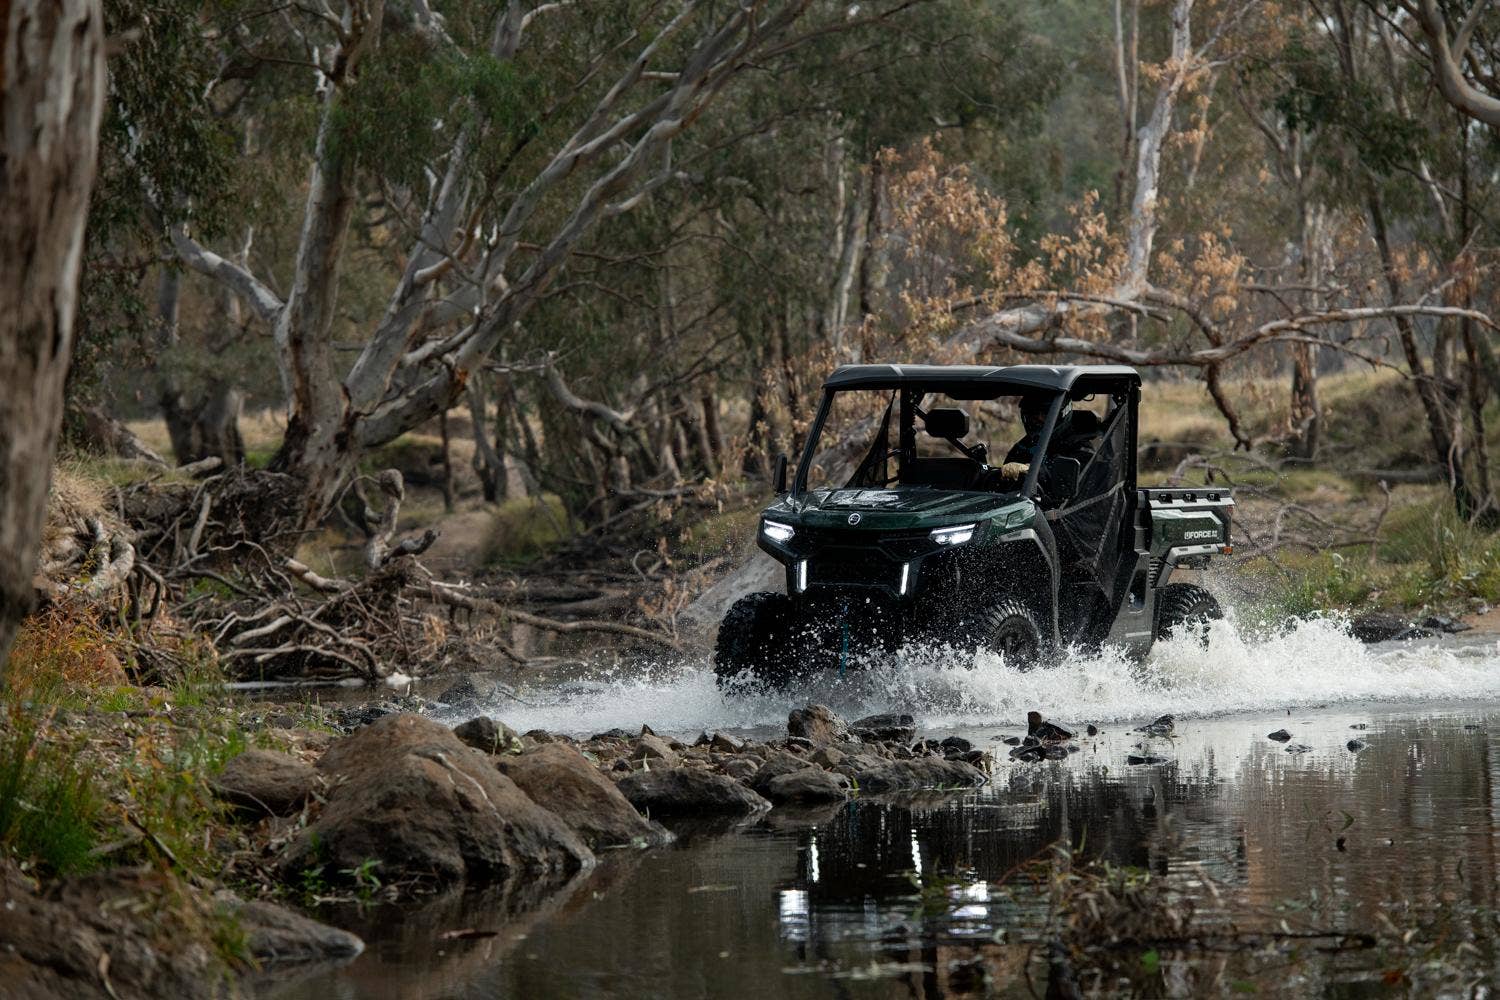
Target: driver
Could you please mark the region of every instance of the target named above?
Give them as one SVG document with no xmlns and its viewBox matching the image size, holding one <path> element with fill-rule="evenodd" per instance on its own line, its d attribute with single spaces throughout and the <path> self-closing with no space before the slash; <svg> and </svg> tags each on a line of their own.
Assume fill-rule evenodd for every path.
<svg viewBox="0 0 1500 1000">
<path fill-rule="evenodd" d="M 1024 394 L 1020 400 L 1020 412 L 1025 435 L 1012 446 L 999 470 L 1002 483 L 1013 488 L 1021 484 L 1034 461 L 1042 456 L 1037 455 L 1047 415 L 1054 397 L 1048 394 Z M 1051 440 L 1050 454 L 1082 458 L 1087 453 L 1087 445 L 1084 439 L 1072 433 L 1072 408 L 1069 400 L 1064 399 Z"/>
</svg>

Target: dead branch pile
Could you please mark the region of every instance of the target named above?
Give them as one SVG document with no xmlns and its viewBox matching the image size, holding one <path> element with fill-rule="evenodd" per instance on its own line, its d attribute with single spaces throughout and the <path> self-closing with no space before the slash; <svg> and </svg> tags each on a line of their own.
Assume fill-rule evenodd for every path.
<svg viewBox="0 0 1500 1000">
<path fill-rule="evenodd" d="M 179 649 L 184 636 L 201 635 L 233 675 L 257 679 L 359 677 L 373 680 L 399 672 L 409 675 L 481 664 L 474 640 L 476 619 L 504 628 L 517 623 L 557 633 L 597 632 L 632 642 L 676 649 L 674 641 L 650 629 L 599 619 L 558 620 L 514 607 L 518 595 L 500 589 L 439 581 L 417 560 L 438 537 L 435 530 L 400 538 L 397 527 L 405 490 L 402 473 L 392 470 L 352 480 L 338 509 L 350 528 L 364 536 L 359 567 L 346 567 L 347 576 L 317 570 L 295 557 L 306 532 L 296 522 L 300 485 L 287 475 L 238 467 L 222 471 L 216 458 L 179 470 L 170 482 L 158 476 L 114 489 L 61 471 L 54 489 L 38 590 L 47 601 L 77 600 L 110 617 L 124 612 L 142 672 L 165 675 L 185 669 Z M 487 627 L 480 649 L 522 659 Z"/>
</svg>

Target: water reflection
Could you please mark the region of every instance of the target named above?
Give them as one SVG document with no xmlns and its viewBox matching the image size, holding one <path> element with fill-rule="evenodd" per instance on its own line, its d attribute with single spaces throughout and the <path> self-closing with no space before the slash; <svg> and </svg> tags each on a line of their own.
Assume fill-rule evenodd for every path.
<svg viewBox="0 0 1500 1000">
<path fill-rule="evenodd" d="M 267 992 L 278 997 L 823 997 L 1029 996 L 1028 973 L 1040 995 L 1045 989 L 1047 896 L 1020 874 L 1065 843 L 1076 866 L 1094 859 L 1181 879 L 1209 926 L 1268 935 L 1255 956 L 1208 947 L 1160 953 L 1146 979 L 1130 980 L 1141 994 L 1190 996 L 1253 987 L 1268 995 L 1354 997 L 1385 989 L 1385 974 L 1418 960 L 1398 951 L 1319 952 L 1327 942 L 1305 941 L 1294 956 L 1276 936 L 1281 926 L 1369 932 L 1386 926 L 1440 928 L 1443 948 L 1472 947 L 1471 973 L 1494 980 L 1496 967 L 1497 765 L 1481 715 L 1469 709 L 1420 718 L 1340 712 L 1180 723 L 1181 737 L 1152 749 L 1171 759 L 1164 765 L 1132 768 L 1122 762 L 1141 737 L 1122 731 L 1106 733 L 1066 762 L 998 768 L 993 785 L 976 793 L 860 800 L 824 810 L 774 813 L 749 827 L 682 827 L 678 843 L 664 851 L 611 853 L 594 872 L 541 902 L 520 907 L 492 895 L 451 896 L 419 908 L 338 916 L 372 943 L 371 951 L 350 966 Z M 1299 756 L 1263 737 L 1283 724 L 1315 749 Z M 496 933 L 478 940 L 444 941 L 441 933 L 463 927 Z M 1370 744 L 1357 754 L 1343 747 L 1353 734 Z M 979 743 L 994 731 L 962 731 Z"/>
</svg>

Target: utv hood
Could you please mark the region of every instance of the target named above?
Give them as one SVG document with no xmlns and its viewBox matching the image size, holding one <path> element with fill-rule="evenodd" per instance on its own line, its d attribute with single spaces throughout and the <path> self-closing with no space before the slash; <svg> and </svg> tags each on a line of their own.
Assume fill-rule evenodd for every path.
<svg viewBox="0 0 1500 1000">
<path fill-rule="evenodd" d="M 886 530 L 941 526 L 986 518 L 1015 503 L 1018 497 L 1013 493 L 968 492 L 919 488 L 889 489 L 862 488 L 808 491 L 795 498 L 784 498 L 765 512 L 769 517 L 783 511 L 810 527 L 848 526 L 851 515 L 859 515 L 854 524 L 873 530 Z"/>
</svg>

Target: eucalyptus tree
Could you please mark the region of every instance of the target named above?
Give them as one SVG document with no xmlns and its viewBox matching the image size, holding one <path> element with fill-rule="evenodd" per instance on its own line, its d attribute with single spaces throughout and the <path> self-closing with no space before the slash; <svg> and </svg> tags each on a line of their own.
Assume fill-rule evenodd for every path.
<svg viewBox="0 0 1500 1000">
<path fill-rule="evenodd" d="M 45 513 L 52 459 L 62 414 L 63 385 L 71 354 L 85 219 L 94 178 L 99 125 L 105 91 L 103 15 L 96 0 L 14 0 L 0 8 L 0 219 L 6 220 L 0 228 L 0 671 L 8 656 L 15 628 L 32 602 L 32 578 Z"/>
<path fill-rule="evenodd" d="M 187 225 L 172 228 L 172 243 L 182 262 L 229 287 L 271 328 L 288 401 L 288 431 L 273 465 L 304 483 L 303 521 L 319 520 L 339 494 L 361 454 L 453 406 L 468 381 L 515 332 L 551 288 L 580 244 L 599 225 L 637 210 L 657 192 L 687 180 L 676 153 L 682 137 L 741 76 L 791 55 L 828 34 L 879 21 L 912 4 L 896 0 L 852 6 L 817 0 L 713 0 L 550 3 L 454 4 L 440 12 L 422 1 L 403 6 L 378 0 L 350 0 L 337 10 L 324 4 L 283 9 L 275 26 L 275 52 L 230 39 L 285 66 L 308 94 L 304 105 L 313 122 L 296 243 L 280 282 L 202 241 Z M 376 194 L 390 213 L 385 239 L 405 242 L 378 316 L 359 332 L 352 362 L 344 361 L 335 337 L 352 220 Z"/>
</svg>

